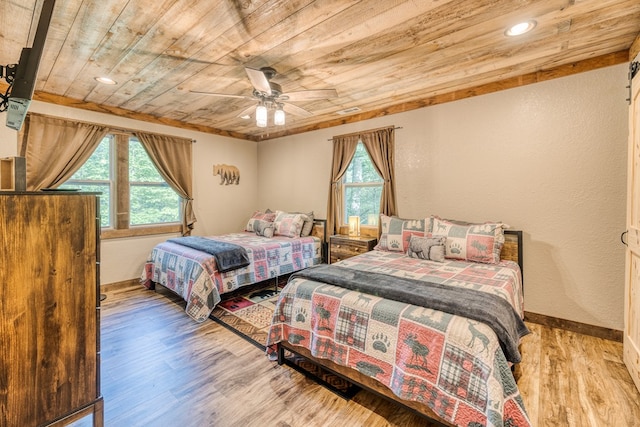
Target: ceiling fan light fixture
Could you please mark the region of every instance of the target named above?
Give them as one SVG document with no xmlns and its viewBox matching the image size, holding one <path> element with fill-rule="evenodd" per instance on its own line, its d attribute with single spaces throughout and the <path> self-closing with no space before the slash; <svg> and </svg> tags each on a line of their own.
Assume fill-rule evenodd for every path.
<svg viewBox="0 0 640 427">
<path fill-rule="evenodd" d="M 537 23 L 534 19 L 522 22 L 521 22 L 511 26 L 505 31 L 505 35 L 510 37 L 522 35 L 529 32 L 535 28 Z"/>
<path fill-rule="evenodd" d="M 267 127 L 267 108 L 265 105 L 261 104 L 256 107 L 256 125 L 259 127 Z"/>
<path fill-rule="evenodd" d="M 283 109 L 282 108 L 282 104 L 278 105 L 274 113 L 274 124 L 280 126 L 285 125 L 285 113 Z"/>
</svg>

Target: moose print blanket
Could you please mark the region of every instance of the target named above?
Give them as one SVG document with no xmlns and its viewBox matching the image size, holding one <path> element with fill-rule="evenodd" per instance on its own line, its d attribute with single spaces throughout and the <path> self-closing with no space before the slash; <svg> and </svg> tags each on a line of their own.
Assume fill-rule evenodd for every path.
<svg viewBox="0 0 640 427">
<path fill-rule="evenodd" d="M 402 399 L 422 402 L 444 420 L 455 425 L 512 426 L 531 426 L 509 365 L 495 333 L 485 323 L 462 316 L 389 299 L 305 278 L 293 277 L 282 291 L 277 303 L 267 343 L 269 347 L 283 340 L 307 348 L 314 357 L 328 359 L 340 365 L 352 368 L 381 382 Z M 504 261 L 496 265 L 451 261 L 440 263 L 412 258 L 396 253 L 373 251 L 332 265 L 445 284 L 461 290 L 472 289 L 500 296 L 509 301 L 518 314 L 522 317 L 522 297 L 520 272 L 516 263 Z"/>
</svg>

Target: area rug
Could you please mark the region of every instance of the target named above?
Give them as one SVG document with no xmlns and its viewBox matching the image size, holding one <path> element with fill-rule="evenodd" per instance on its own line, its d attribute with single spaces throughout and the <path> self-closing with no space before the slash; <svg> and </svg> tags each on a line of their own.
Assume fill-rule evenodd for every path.
<svg viewBox="0 0 640 427">
<path fill-rule="evenodd" d="M 269 284 L 251 288 L 238 295 L 231 296 L 220 302 L 211 313 L 210 318 L 264 351 L 272 316 L 274 312 L 279 290 L 286 284 L 286 278 L 282 278 L 278 284 L 278 292 L 273 281 Z M 330 372 L 303 357 L 287 352 L 285 356 L 285 363 L 335 393 L 348 400 L 352 398 L 361 389 L 357 386 L 352 384 L 341 377 Z"/>
</svg>

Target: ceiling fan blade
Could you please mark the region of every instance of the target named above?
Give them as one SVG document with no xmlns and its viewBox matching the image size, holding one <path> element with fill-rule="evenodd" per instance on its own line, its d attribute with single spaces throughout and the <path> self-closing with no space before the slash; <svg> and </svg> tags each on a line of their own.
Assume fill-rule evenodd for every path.
<svg viewBox="0 0 640 427">
<path fill-rule="evenodd" d="M 237 116 L 237 117 L 242 118 L 246 118 L 246 116 L 252 116 L 256 107 L 256 105 L 253 105 L 241 111 Z"/>
<path fill-rule="evenodd" d="M 259 92 L 270 96 L 272 93 L 269 81 L 263 71 L 245 67 L 245 70 L 253 87 Z"/>
<path fill-rule="evenodd" d="M 247 99 L 252 100 L 255 98 L 246 96 L 240 95 L 227 94 L 210 92 L 200 91 L 190 90 L 191 93 L 207 95 L 221 97 L 231 98 L 242 99 Z"/>
<path fill-rule="evenodd" d="M 336 98 L 338 95 L 336 89 L 321 89 L 317 90 L 306 90 L 284 93 L 278 97 L 281 99 L 291 101 L 297 101 L 314 100 Z"/>
<path fill-rule="evenodd" d="M 293 115 L 295 115 L 303 117 L 310 117 L 314 115 L 310 112 L 302 108 L 292 104 L 287 103 L 283 103 L 283 107 L 284 111 Z"/>
</svg>

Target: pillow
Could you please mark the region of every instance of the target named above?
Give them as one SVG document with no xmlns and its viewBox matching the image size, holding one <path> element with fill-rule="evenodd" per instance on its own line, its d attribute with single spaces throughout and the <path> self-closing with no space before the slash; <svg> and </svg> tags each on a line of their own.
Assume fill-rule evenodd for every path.
<svg viewBox="0 0 640 427">
<path fill-rule="evenodd" d="M 412 235 L 423 237 L 428 236 L 429 228 L 428 230 L 429 221 L 426 219 L 404 219 L 396 217 L 391 217 L 381 214 L 380 218 L 381 234 L 378 244 L 373 249 L 377 250 L 406 253 L 409 246 L 409 240 Z"/>
<path fill-rule="evenodd" d="M 436 235 L 442 235 L 446 236 L 445 253 L 446 258 L 485 263 L 495 264 L 500 262 L 500 254 L 504 241 L 504 230 L 508 225 L 501 223 L 488 222 L 480 224 L 472 224 L 449 220 L 442 219 L 438 217 L 432 217 L 432 233 Z"/>
<path fill-rule="evenodd" d="M 273 237 L 274 233 L 274 223 L 270 221 L 262 220 L 258 219 L 253 223 L 253 227 L 255 231 L 256 235 L 265 237 L 269 238 Z"/>
<path fill-rule="evenodd" d="M 256 232 L 254 224 L 257 220 L 262 220 L 272 222 L 275 220 L 276 214 L 271 212 L 266 212 L 256 211 L 249 220 L 245 228 L 245 231 Z"/>
<path fill-rule="evenodd" d="M 304 217 L 307 215 L 289 213 L 281 211 L 276 211 L 276 217 L 274 223 L 274 235 L 280 235 L 288 237 L 300 237 L 301 232 L 304 222 Z"/>
<path fill-rule="evenodd" d="M 308 213 L 296 212 L 291 212 L 294 214 L 299 214 L 303 215 L 304 222 L 303 225 L 300 235 L 302 237 L 306 237 L 310 235 L 314 224 L 314 215 L 313 211 L 312 211 Z"/>
<path fill-rule="evenodd" d="M 407 250 L 407 255 L 413 258 L 417 258 L 426 260 L 430 260 L 438 262 L 444 262 L 445 258 L 445 250 L 446 236 L 421 237 L 413 235 L 410 238 L 408 252 Z"/>
</svg>

